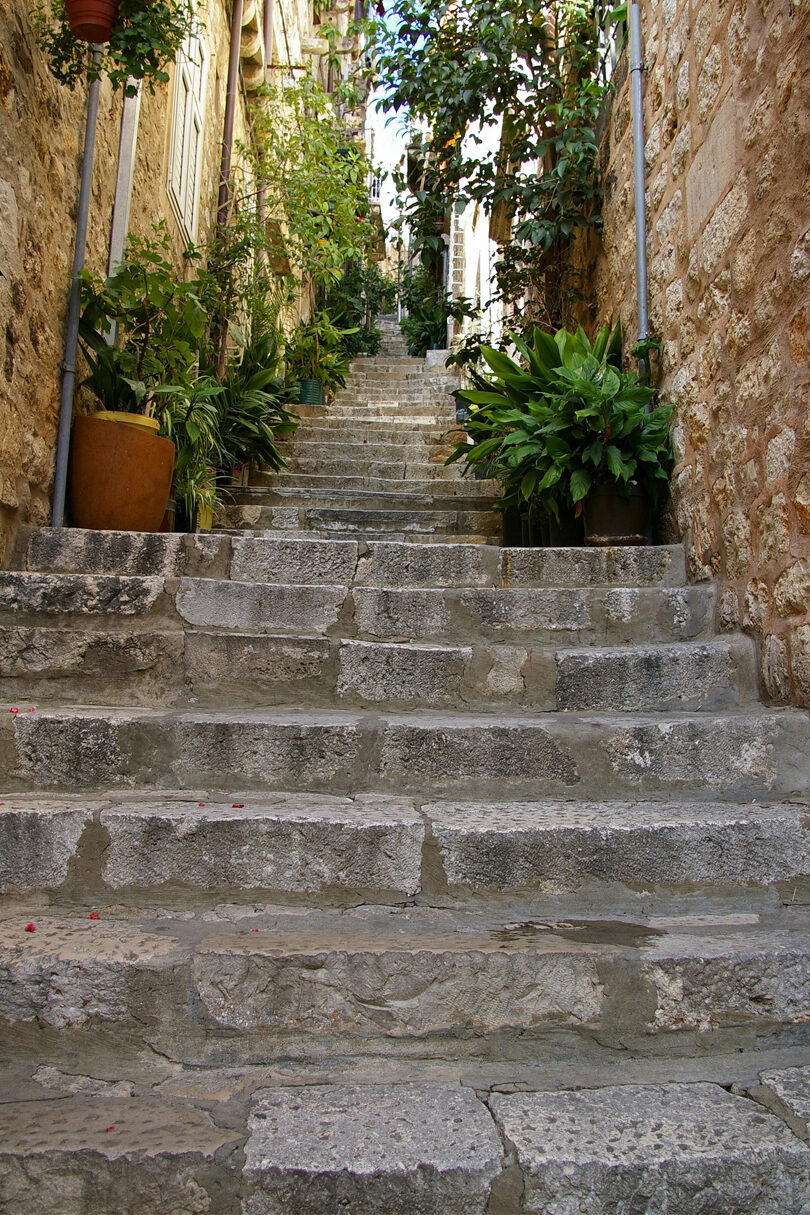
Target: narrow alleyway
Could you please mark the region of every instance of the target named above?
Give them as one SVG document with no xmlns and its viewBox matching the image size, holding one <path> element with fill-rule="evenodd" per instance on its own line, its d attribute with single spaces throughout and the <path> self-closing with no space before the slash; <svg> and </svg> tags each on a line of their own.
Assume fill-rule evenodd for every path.
<svg viewBox="0 0 810 1215">
<path fill-rule="evenodd" d="M 448 373 L 405 358 L 391 328 L 382 355 L 359 362 L 335 404 L 310 411 L 290 447 L 290 471 L 239 495 L 221 531 L 197 536 L 38 530 L 24 536 L 15 572 L 0 573 L 2 713 L 0 1007 L 5 1102 L 0 1109 L 0 1211 L 30 1215 L 516 1215 L 660 1211 L 673 1215 L 798 1215 L 810 1205 L 809 1149 L 794 1132 L 805 1117 L 793 1067 L 810 1062 L 810 977 L 807 714 L 760 704 L 753 641 L 715 631 L 715 586 L 687 584 L 683 548 L 509 549 L 499 546 L 491 487 L 443 466 L 454 415 Z"/>
</svg>

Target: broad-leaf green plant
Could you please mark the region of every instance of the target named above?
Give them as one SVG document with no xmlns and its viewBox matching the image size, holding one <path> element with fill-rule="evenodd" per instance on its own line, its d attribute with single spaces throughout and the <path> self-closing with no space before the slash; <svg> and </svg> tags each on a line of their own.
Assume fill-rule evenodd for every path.
<svg viewBox="0 0 810 1215">
<path fill-rule="evenodd" d="M 541 507 L 559 518 L 561 508 L 579 512 L 583 500 L 594 484 L 612 483 L 624 497 L 638 485 L 656 506 L 669 477 L 673 459 L 668 429 L 672 406 L 653 408 L 654 392 L 631 373 L 620 370 L 621 335 L 604 325 L 592 344 L 580 327 L 575 334 L 563 329 L 552 336 L 536 328 L 529 343 L 516 337 L 513 341 L 520 363 L 502 351 L 483 346 L 482 354 L 493 375 L 473 374 L 473 388 L 459 390 L 457 396 L 471 405 L 467 428 L 473 443 L 458 443 L 448 462 L 464 458 L 473 467 L 487 466 L 489 474 L 500 480 L 503 490 L 498 509 L 528 504 Z"/>
</svg>

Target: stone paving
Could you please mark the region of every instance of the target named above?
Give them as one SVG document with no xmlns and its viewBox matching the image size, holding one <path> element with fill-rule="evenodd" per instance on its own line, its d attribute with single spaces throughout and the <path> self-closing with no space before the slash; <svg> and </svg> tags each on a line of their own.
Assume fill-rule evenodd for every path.
<svg viewBox="0 0 810 1215">
<path fill-rule="evenodd" d="M 810 787 L 808 715 L 760 703 L 755 650 L 745 636 L 716 632 L 714 584 L 688 584 L 680 546 L 608 550 L 512 550 L 498 546 L 488 487 L 442 465 L 453 418 L 445 370 L 406 358 L 393 324 L 386 323 L 382 356 L 360 362 L 335 405 L 308 417 L 291 450 L 291 471 L 247 492 L 218 532 L 192 536 L 37 530 L 22 537 L 14 569 L 0 575 L 0 1068 L 0 1212 L 16 1215 L 803 1215 L 810 1213 Z"/>
</svg>

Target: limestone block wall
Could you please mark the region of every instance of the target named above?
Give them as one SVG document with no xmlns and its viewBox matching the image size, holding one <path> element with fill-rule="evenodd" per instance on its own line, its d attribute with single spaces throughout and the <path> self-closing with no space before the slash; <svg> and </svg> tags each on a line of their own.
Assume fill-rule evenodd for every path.
<svg viewBox="0 0 810 1215">
<path fill-rule="evenodd" d="M 73 92 L 56 82 L 34 40 L 27 2 L 0 0 L 0 567 L 6 565 L 19 523 L 46 524 L 49 519 L 65 325 L 73 252 L 87 93 L 82 86 Z M 142 98 L 129 230 L 140 235 L 150 234 L 153 223 L 164 220 L 172 240 L 179 267 L 185 242 L 166 191 L 173 85 L 172 80 Z M 199 0 L 209 58 L 205 91 L 198 241 L 204 241 L 215 219 L 228 63 L 230 0 Z M 118 153 L 121 98 L 102 82 L 86 265 L 101 272 L 106 268 Z M 246 98 L 240 93 L 235 129 L 236 139 L 245 139 L 247 129 Z"/>
<path fill-rule="evenodd" d="M 663 343 L 659 372 L 662 398 L 676 404 L 673 527 L 687 542 L 692 576 L 722 580 L 721 624 L 760 636 L 764 690 L 771 698 L 810 706 L 810 440 L 808 344 L 810 305 L 810 84 L 806 55 L 810 44 L 810 7 L 795 0 L 646 0 L 642 7 L 645 48 L 645 119 L 651 326 Z M 636 333 L 631 109 L 625 55 L 602 144 L 606 192 L 603 240 L 591 262 L 590 276 L 599 318 L 621 317 L 626 335 Z"/>
</svg>

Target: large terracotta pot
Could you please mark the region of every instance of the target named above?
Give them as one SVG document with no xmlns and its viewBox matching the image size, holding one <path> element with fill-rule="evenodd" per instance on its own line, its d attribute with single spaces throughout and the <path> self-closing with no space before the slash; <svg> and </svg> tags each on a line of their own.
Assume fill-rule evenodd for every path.
<svg viewBox="0 0 810 1215">
<path fill-rule="evenodd" d="M 65 6 L 68 19 L 72 32 L 77 39 L 94 44 L 108 42 L 118 16 L 119 0 L 65 0 Z"/>
<path fill-rule="evenodd" d="M 599 484 L 592 487 L 583 502 L 585 544 L 591 546 L 643 545 L 647 543 L 646 535 L 647 503 L 646 497 L 640 489 L 632 489 L 629 497 L 621 497 L 613 484 Z"/>
<path fill-rule="evenodd" d="M 90 416 L 79 416 L 74 420 L 71 445 L 69 496 L 71 522 L 74 526 L 91 529 L 156 532 L 160 527 L 169 498 L 174 465 L 175 447 L 171 441 L 128 425 Z"/>
</svg>

